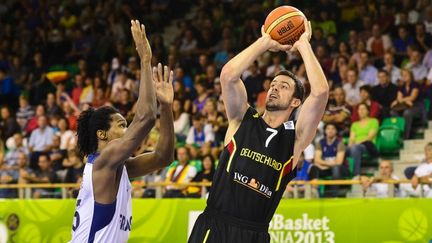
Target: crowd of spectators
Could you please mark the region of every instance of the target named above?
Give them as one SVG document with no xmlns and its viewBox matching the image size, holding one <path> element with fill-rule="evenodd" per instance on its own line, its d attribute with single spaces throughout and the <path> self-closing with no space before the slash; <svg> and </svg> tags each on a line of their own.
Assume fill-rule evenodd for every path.
<svg viewBox="0 0 432 243">
<path fill-rule="evenodd" d="M 146 27 L 153 53 L 152 64 L 165 63 L 174 71 L 174 84 L 175 98 L 173 106 L 176 141 L 176 159 L 171 166 L 134 182 L 165 181 L 170 182 L 211 181 L 223 143 L 228 124 L 221 95 L 220 70 L 229 59 L 260 37 L 260 28 L 267 14 L 278 5 L 292 5 L 302 10 L 312 23 L 313 31 L 311 44 L 329 82 L 331 93 L 320 131 L 304 160 L 314 168 L 314 177 L 337 179 L 361 175 L 363 155 L 379 156 L 375 144 L 380 121 L 391 116 L 402 116 L 406 121 L 404 139 L 413 138 L 416 126 L 426 126 L 429 114 L 427 105 L 432 95 L 432 1 L 389 0 L 339 1 L 332 0 L 306 1 L 237 0 L 227 1 L 208 0 L 194 1 L 147 0 L 131 1 L 90 1 L 86 0 L 66 1 L 20 1 L 10 0 L 0 4 L 0 180 L 5 183 L 80 182 L 84 163 L 77 155 L 75 134 L 79 113 L 89 107 L 113 106 L 129 120 L 133 117 L 140 75 L 139 62 L 129 34 L 130 19 L 139 19 Z M 242 76 L 247 91 L 249 104 L 261 112 L 265 109 L 265 98 L 273 75 L 281 69 L 291 70 L 308 86 L 306 70 L 298 53 L 278 53 L 266 52 Z M 198 196 L 202 188 L 186 188 L 168 187 L 164 195 L 168 197 Z M 159 135 L 159 127 L 157 124 L 135 154 L 153 150 Z M 33 190 L 33 197 L 58 196 L 57 190 Z M 155 196 L 154 188 L 133 191 L 135 196 Z M 17 197 L 15 190 L 0 189 L 0 197 Z M 54 71 L 66 72 L 67 76 L 56 80 Z M 166 26 L 175 24 L 177 28 L 171 33 L 164 32 Z M 346 162 L 349 155 L 355 165 L 350 169 Z M 388 172 L 381 172 L 382 162 L 379 173 L 390 179 Z M 173 41 L 168 43 L 163 39 L 169 35 Z M 363 178 L 365 189 L 369 181 Z"/>
</svg>

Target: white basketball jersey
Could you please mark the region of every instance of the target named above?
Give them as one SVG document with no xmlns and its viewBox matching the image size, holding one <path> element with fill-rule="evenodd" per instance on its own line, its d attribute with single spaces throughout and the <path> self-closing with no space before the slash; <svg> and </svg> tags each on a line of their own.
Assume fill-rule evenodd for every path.
<svg viewBox="0 0 432 243">
<path fill-rule="evenodd" d="M 72 230 L 72 238 L 71 243 L 90 243 L 97 242 L 106 243 L 110 242 L 121 243 L 127 242 L 131 227 L 132 216 L 131 193 L 131 186 L 125 165 L 123 168 L 116 199 L 112 204 L 100 204 L 95 201 L 92 180 L 93 163 L 98 155 L 89 155 L 84 170 L 82 184 L 77 199 L 76 209 L 73 221 Z"/>
</svg>

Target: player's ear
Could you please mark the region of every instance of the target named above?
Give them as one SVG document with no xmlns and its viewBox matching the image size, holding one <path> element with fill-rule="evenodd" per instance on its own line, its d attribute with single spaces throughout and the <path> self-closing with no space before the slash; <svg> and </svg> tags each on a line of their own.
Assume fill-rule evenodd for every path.
<svg viewBox="0 0 432 243">
<path fill-rule="evenodd" d="M 107 135 L 106 131 L 102 130 L 97 130 L 97 134 L 96 134 L 98 138 L 98 139 L 102 140 L 106 140 L 107 139 Z"/>
<path fill-rule="evenodd" d="M 300 99 L 296 98 L 293 98 L 291 102 L 291 106 L 295 107 L 296 108 L 300 106 L 301 104 L 301 103 Z"/>
</svg>

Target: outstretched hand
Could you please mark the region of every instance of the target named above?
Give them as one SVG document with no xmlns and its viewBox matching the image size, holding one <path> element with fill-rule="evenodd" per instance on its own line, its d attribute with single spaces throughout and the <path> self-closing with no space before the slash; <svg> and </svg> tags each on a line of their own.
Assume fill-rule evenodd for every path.
<svg viewBox="0 0 432 243">
<path fill-rule="evenodd" d="M 133 38 L 135 43 L 136 49 L 142 61 L 150 61 L 151 59 L 152 54 L 149 42 L 148 41 L 145 30 L 145 26 L 142 24 L 137 20 L 132 20 L 131 23 L 131 30 Z"/>
<path fill-rule="evenodd" d="M 264 39 L 264 42 L 267 46 L 269 51 L 275 52 L 282 51 L 286 52 L 290 50 L 293 47 L 290 45 L 283 45 L 281 44 L 277 41 L 272 39 L 270 35 L 264 31 L 264 26 L 262 26 L 261 29 L 262 38 Z"/>
<path fill-rule="evenodd" d="M 153 72 L 152 77 L 155 90 L 157 99 L 160 103 L 165 104 L 172 104 L 174 98 L 173 81 L 173 70 L 169 71 L 168 67 L 166 66 L 165 65 L 162 71 L 162 65 L 160 62 L 157 67 L 153 67 Z"/>
</svg>

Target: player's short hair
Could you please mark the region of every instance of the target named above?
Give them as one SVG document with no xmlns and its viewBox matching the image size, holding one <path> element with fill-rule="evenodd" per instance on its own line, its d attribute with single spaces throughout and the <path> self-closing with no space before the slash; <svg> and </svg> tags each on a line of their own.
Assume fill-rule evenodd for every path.
<svg viewBox="0 0 432 243">
<path fill-rule="evenodd" d="M 298 79 L 296 75 L 291 72 L 287 70 L 280 70 L 282 71 L 278 71 L 275 75 L 274 78 L 281 75 L 287 76 L 293 79 L 295 83 L 295 90 L 293 96 L 294 97 L 300 99 L 300 100 L 302 104 L 305 98 L 305 88 L 302 82 Z"/>
<path fill-rule="evenodd" d="M 104 106 L 97 109 L 91 108 L 87 110 L 82 112 L 78 119 L 77 136 L 78 136 L 77 145 L 80 157 L 83 158 L 88 155 L 96 152 L 98 148 L 98 142 L 97 131 L 99 130 L 108 131 L 110 128 L 110 124 L 112 120 L 112 114 L 120 113 L 114 108 L 109 106 Z"/>
</svg>

